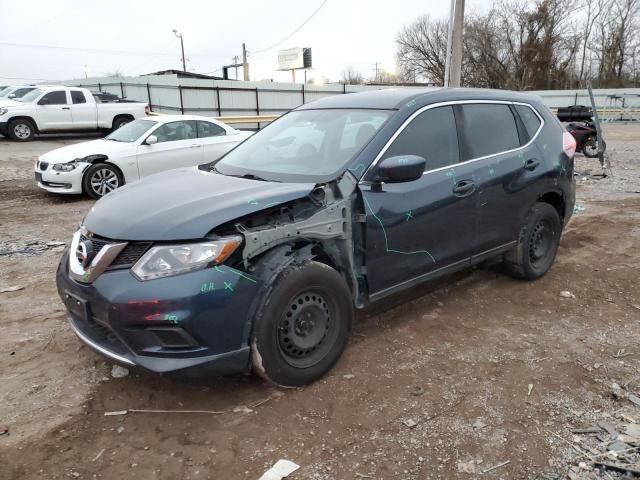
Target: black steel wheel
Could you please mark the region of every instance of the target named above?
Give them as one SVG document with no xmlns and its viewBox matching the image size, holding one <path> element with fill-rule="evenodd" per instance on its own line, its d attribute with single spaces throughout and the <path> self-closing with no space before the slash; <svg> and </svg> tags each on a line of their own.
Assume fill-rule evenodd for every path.
<svg viewBox="0 0 640 480">
<path fill-rule="evenodd" d="M 540 202 L 534 205 L 527 217 L 525 226 L 521 229 L 517 245 L 504 256 L 504 266 L 508 273 L 517 278 L 531 280 L 541 277 L 549 270 L 555 259 L 559 244 L 562 230 L 562 221 L 557 211 L 552 205 Z"/>
<path fill-rule="evenodd" d="M 319 262 L 307 261 L 287 267 L 279 276 L 261 301 L 255 322 L 252 344 L 252 359 L 254 372 L 277 385 L 298 386 L 313 382 L 330 370 L 340 357 L 347 343 L 352 321 L 353 311 L 351 293 L 343 277 L 332 268 Z"/>
<path fill-rule="evenodd" d="M 285 313 L 280 319 L 278 337 L 280 350 L 285 361 L 296 368 L 305 368 L 315 365 L 327 354 L 335 340 L 338 330 L 332 327 L 332 317 L 336 316 L 336 306 L 329 296 L 328 302 L 321 290 L 309 290 L 292 299 Z"/>
<path fill-rule="evenodd" d="M 548 219 L 541 219 L 535 226 L 532 231 L 529 239 L 528 254 L 531 265 L 535 267 L 546 264 L 548 261 L 548 257 L 554 252 L 554 237 L 555 233 Z"/>
</svg>

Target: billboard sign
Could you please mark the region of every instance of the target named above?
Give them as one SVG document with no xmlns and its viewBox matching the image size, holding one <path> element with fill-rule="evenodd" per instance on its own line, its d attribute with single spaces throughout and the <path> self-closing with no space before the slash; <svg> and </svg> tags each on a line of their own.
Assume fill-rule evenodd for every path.
<svg viewBox="0 0 640 480">
<path fill-rule="evenodd" d="M 311 49 L 309 48 L 295 47 L 297 48 L 292 48 L 278 51 L 278 70 L 291 70 L 307 68 L 311 68 Z"/>
</svg>

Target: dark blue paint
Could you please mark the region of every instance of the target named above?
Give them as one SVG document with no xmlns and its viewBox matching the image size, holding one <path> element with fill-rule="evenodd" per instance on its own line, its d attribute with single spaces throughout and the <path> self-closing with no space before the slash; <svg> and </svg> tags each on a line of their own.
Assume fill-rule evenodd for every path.
<svg viewBox="0 0 640 480">
<path fill-rule="evenodd" d="M 266 182 L 219 175 L 194 168 L 162 172 L 118 189 L 117 195 L 108 195 L 97 201 L 83 223 L 89 231 L 106 238 L 124 240 L 173 240 L 200 239 L 217 226 L 242 216 L 282 203 L 304 197 L 312 190 L 315 184 Z"/>
</svg>

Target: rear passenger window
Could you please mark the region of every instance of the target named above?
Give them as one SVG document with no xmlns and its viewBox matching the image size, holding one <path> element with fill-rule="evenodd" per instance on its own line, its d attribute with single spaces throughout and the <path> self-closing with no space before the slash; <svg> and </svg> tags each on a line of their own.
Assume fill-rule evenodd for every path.
<svg viewBox="0 0 640 480">
<path fill-rule="evenodd" d="M 533 138 L 540 126 L 541 122 L 539 118 L 536 114 L 531 107 L 523 105 L 514 105 L 517 112 L 525 126 L 529 139 Z"/>
<path fill-rule="evenodd" d="M 86 99 L 82 91 L 71 91 L 71 96 L 73 105 L 74 104 L 79 104 L 86 103 Z"/>
<path fill-rule="evenodd" d="M 515 119 L 509 106 L 504 104 L 466 104 L 461 107 L 463 115 L 463 126 L 462 131 L 465 137 L 465 151 L 464 160 L 474 159 L 499 153 L 518 148 L 520 147 L 520 143 Z"/>
<path fill-rule="evenodd" d="M 384 154 L 383 159 L 397 155 L 417 155 L 426 159 L 426 171 L 456 164 L 459 160 L 458 142 L 455 119 L 452 107 L 447 106 L 430 109 L 418 115 L 398 136 Z"/>
<path fill-rule="evenodd" d="M 197 121 L 197 129 L 199 138 L 210 137 L 225 135 L 226 131 L 221 127 L 211 122 L 201 121 Z"/>
</svg>

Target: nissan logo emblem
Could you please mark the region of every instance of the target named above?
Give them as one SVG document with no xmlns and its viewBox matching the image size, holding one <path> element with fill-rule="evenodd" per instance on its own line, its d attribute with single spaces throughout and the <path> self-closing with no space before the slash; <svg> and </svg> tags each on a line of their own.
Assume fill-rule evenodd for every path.
<svg viewBox="0 0 640 480">
<path fill-rule="evenodd" d="M 92 244 L 90 241 L 84 241 L 79 243 L 75 253 L 76 258 L 83 268 L 85 268 L 90 265 L 90 264 L 93 259 L 94 254 Z"/>
</svg>

